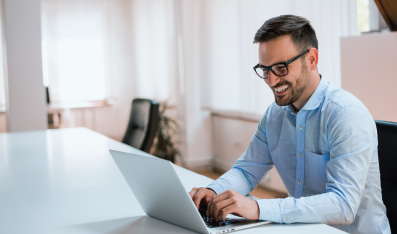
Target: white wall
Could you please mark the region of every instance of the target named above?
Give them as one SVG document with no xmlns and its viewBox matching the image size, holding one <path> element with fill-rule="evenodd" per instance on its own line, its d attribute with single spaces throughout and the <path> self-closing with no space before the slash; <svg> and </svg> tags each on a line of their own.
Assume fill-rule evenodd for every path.
<svg viewBox="0 0 397 234">
<path fill-rule="evenodd" d="M 259 118 L 259 116 L 256 121 L 248 121 L 214 116 L 212 117 L 213 129 L 213 133 L 214 165 L 215 168 L 223 172 L 228 170 L 233 166 L 235 162 L 246 150 L 252 137 L 256 131 Z M 287 193 L 286 189 L 276 169 L 274 167 L 262 181 L 260 185 L 280 192 Z"/>
<path fill-rule="evenodd" d="M 43 85 L 41 51 L 41 35 L 40 14 L 41 0 L 4 0 L 4 7 L 6 54 L 6 76 L 7 122 L 7 129 L 11 132 L 18 131 L 39 130 L 48 128 L 47 127 L 45 89 Z"/>
<path fill-rule="evenodd" d="M 371 113 L 374 119 L 381 120 L 392 121 L 397 122 L 397 108 L 395 108 L 395 102 L 397 99 L 397 93 L 395 89 L 397 86 L 397 74 L 395 70 L 397 58 L 397 33 L 392 33 L 367 35 L 355 37 L 347 37 L 341 39 L 342 88 L 350 92 L 362 101 Z"/>
</svg>

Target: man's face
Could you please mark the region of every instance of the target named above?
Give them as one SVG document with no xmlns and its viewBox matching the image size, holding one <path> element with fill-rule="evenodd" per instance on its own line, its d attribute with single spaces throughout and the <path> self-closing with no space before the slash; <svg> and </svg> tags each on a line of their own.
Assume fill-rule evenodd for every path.
<svg viewBox="0 0 397 234">
<path fill-rule="evenodd" d="M 269 77 L 265 81 L 273 91 L 277 105 L 282 106 L 292 104 L 299 100 L 299 99 L 310 84 L 310 78 L 306 63 L 300 58 L 288 65 L 289 72 L 286 76 L 280 77 L 275 76 L 272 72 L 269 72 Z M 297 50 L 289 36 L 287 35 L 268 42 L 262 42 L 259 46 L 259 64 L 265 66 L 270 66 L 277 63 L 288 61 L 302 52 Z"/>
</svg>

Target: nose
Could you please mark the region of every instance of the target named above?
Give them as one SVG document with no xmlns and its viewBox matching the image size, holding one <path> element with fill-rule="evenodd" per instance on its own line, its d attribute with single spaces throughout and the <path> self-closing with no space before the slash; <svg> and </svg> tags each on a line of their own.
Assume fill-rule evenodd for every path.
<svg viewBox="0 0 397 234">
<path fill-rule="evenodd" d="M 280 79 L 281 78 L 275 75 L 271 72 L 269 72 L 269 77 L 265 80 L 267 84 L 271 87 L 275 87 L 274 86 L 279 83 Z"/>
</svg>

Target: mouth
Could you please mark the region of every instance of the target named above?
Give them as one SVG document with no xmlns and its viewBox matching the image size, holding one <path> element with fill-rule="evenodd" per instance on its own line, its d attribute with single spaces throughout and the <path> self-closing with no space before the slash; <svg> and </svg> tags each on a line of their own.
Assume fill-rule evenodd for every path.
<svg viewBox="0 0 397 234">
<path fill-rule="evenodd" d="M 286 94 L 289 89 L 289 85 L 287 84 L 288 85 L 279 86 L 281 87 L 274 88 L 275 94 L 278 96 L 282 96 Z"/>
</svg>

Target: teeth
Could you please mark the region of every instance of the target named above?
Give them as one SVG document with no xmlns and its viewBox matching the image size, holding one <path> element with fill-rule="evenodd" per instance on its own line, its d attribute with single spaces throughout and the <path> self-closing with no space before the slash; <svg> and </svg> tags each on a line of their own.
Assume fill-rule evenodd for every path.
<svg viewBox="0 0 397 234">
<path fill-rule="evenodd" d="M 282 92 L 288 88 L 289 86 L 290 85 L 285 85 L 278 88 L 275 88 L 275 91 L 278 92 Z"/>
</svg>

